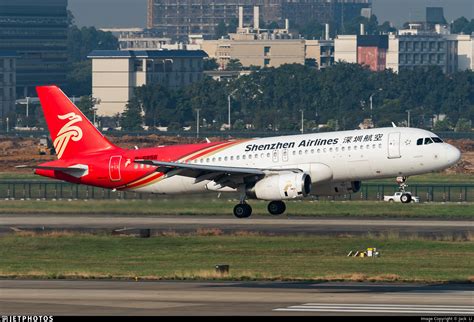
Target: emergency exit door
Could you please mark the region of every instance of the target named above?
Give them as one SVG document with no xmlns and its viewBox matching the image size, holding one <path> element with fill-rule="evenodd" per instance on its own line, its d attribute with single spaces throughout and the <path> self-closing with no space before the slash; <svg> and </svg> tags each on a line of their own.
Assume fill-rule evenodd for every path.
<svg viewBox="0 0 474 322">
<path fill-rule="evenodd" d="M 388 140 L 388 158 L 390 159 L 399 158 L 401 157 L 400 150 L 400 132 L 396 132 L 394 133 L 389 133 Z"/>
</svg>

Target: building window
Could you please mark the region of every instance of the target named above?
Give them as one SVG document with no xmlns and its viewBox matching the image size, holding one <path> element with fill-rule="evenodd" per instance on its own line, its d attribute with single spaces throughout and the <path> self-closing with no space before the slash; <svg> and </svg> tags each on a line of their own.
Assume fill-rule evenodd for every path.
<svg viewBox="0 0 474 322">
<path fill-rule="evenodd" d="M 265 46 L 264 49 L 264 56 L 269 56 L 270 54 L 271 47 L 267 46 Z"/>
<path fill-rule="evenodd" d="M 265 60 L 264 58 L 264 67 L 268 67 L 270 64 L 270 59 L 266 58 Z"/>
<path fill-rule="evenodd" d="M 134 71 L 139 72 L 143 71 L 143 61 L 141 60 L 136 60 L 138 61 L 134 61 Z"/>
</svg>

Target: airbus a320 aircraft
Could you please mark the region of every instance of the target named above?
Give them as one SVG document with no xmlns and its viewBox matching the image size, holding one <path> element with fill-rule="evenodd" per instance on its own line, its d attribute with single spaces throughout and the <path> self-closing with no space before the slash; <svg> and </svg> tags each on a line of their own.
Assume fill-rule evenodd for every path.
<svg viewBox="0 0 474 322">
<path fill-rule="evenodd" d="M 396 127 L 299 135 L 158 147 L 130 150 L 117 147 L 102 135 L 60 89 L 54 86 L 42 86 L 37 89 L 46 120 L 55 148 L 58 160 L 35 166 L 22 166 L 33 168 L 38 175 L 78 184 L 83 184 L 117 190 L 129 190 L 137 192 L 161 194 L 180 194 L 210 192 L 239 192 L 241 196 L 240 203 L 234 207 L 234 216 L 241 218 L 249 217 L 253 209 L 246 203 L 247 199 L 269 200 L 268 211 L 274 215 L 282 214 L 286 209 L 284 200 L 300 199 L 309 195 L 330 196 L 358 192 L 362 180 L 396 177 L 404 177 L 441 170 L 457 163 L 461 155 L 458 149 L 442 141 L 437 135 L 422 129 Z M 409 202 L 409 195 L 401 199 Z"/>
</svg>

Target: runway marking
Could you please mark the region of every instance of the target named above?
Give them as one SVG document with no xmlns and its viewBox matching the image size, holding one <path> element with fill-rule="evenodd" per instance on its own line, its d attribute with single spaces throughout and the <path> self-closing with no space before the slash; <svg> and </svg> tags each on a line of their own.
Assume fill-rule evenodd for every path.
<svg viewBox="0 0 474 322">
<path fill-rule="evenodd" d="M 277 308 L 272 311 L 289 312 L 327 312 L 350 313 L 386 313 L 409 314 L 440 314 L 463 315 L 474 315 L 474 306 L 456 306 L 454 305 L 450 306 L 428 305 L 404 305 L 382 304 L 337 304 L 315 303 L 306 303 L 306 304 L 291 306 L 284 308 Z"/>
</svg>

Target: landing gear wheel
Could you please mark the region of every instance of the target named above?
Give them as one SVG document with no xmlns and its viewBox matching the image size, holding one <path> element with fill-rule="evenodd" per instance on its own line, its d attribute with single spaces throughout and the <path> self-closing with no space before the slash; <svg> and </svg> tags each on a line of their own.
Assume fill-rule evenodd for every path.
<svg viewBox="0 0 474 322">
<path fill-rule="evenodd" d="M 273 201 L 268 204 L 268 210 L 270 214 L 275 215 L 280 215 L 284 213 L 286 209 L 286 206 L 284 202 L 282 201 Z"/>
<path fill-rule="evenodd" d="M 245 203 L 241 203 L 243 204 L 239 204 L 234 207 L 234 216 L 238 218 L 246 218 L 250 217 L 252 213 L 252 209 L 251 206 Z"/>
<path fill-rule="evenodd" d="M 412 200 L 412 196 L 410 194 L 406 193 L 404 193 L 400 198 L 401 202 L 404 203 L 410 203 Z"/>
</svg>

